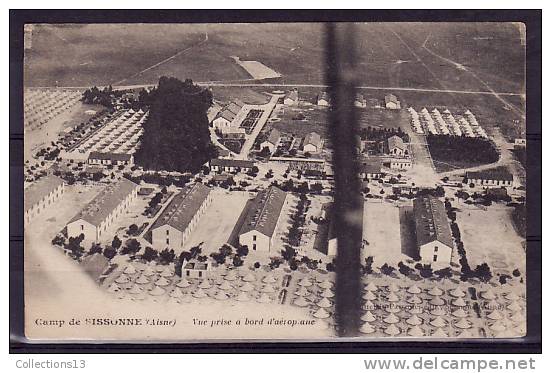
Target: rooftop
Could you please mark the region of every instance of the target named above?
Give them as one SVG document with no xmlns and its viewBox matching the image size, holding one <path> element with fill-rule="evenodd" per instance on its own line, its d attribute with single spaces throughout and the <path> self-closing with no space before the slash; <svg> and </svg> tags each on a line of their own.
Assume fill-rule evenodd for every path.
<svg viewBox="0 0 551 373">
<path fill-rule="evenodd" d="M 298 90 L 294 89 L 293 89 L 286 94 L 285 99 L 291 99 L 293 101 L 297 101 L 298 99 Z"/>
<path fill-rule="evenodd" d="M 389 95 L 385 95 L 385 104 L 390 102 L 394 103 L 398 103 L 399 102 L 396 96 L 392 94 L 387 94 Z"/>
<path fill-rule="evenodd" d="M 453 240 L 444 205 L 444 203 L 437 198 L 432 196 L 424 196 L 416 198 L 413 202 L 413 209 L 415 222 L 418 247 L 434 241 L 438 241 L 452 248 L 453 248 Z"/>
<path fill-rule="evenodd" d="M 208 268 L 208 263 L 199 261 L 194 259 L 191 260 L 185 263 L 183 268 L 186 270 L 207 270 Z"/>
<path fill-rule="evenodd" d="M 317 133 L 315 132 L 311 132 L 306 135 L 304 139 L 303 146 L 310 145 L 312 145 L 319 149 L 321 146 L 321 136 Z"/>
<path fill-rule="evenodd" d="M 286 193 L 276 187 L 272 186 L 260 192 L 259 192 L 252 202 L 247 213 L 240 231 L 239 235 L 255 230 L 269 237 L 273 235 L 283 206 L 286 198 Z"/>
<path fill-rule="evenodd" d="M 32 184 L 24 190 L 24 210 L 27 211 L 28 210 L 37 203 L 45 196 L 49 194 L 65 182 L 62 179 L 54 175 L 48 175 L 41 178 Z"/>
<path fill-rule="evenodd" d="M 269 142 L 274 145 L 276 145 L 279 141 L 281 136 L 280 131 L 274 128 L 270 133 L 267 140 L 265 140 Z"/>
<path fill-rule="evenodd" d="M 467 179 L 495 180 L 509 181 L 513 181 L 513 175 L 509 172 L 503 168 L 499 168 L 499 169 L 483 171 L 473 172 L 467 172 L 466 175 Z"/>
<path fill-rule="evenodd" d="M 174 197 L 155 222 L 151 229 L 155 229 L 163 226 L 168 225 L 182 232 L 185 230 L 211 191 L 210 188 L 201 183 L 195 183 L 193 186 L 184 188 L 181 192 Z"/>
<path fill-rule="evenodd" d="M 211 160 L 210 163 L 211 166 L 232 167 L 251 168 L 255 165 L 253 161 L 245 160 L 231 159 L 217 158 Z"/>
<path fill-rule="evenodd" d="M 121 201 L 129 195 L 138 185 L 128 179 L 122 178 L 122 179 L 107 186 L 74 217 L 70 222 L 73 222 L 82 219 L 96 226 L 103 222 L 112 211 L 119 205 Z"/>
<path fill-rule="evenodd" d="M 317 100 L 320 101 L 320 100 L 324 100 L 328 102 L 330 101 L 330 99 L 329 95 L 326 91 L 322 91 L 324 92 L 321 92 L 318 96 Z"/>
<path fill-rule="evenodd" d="M 360 160 L 359 169 L 360 173 L 372 174 L 377 173 L 381 173 L 381 161 L 377 159 L 365 158 Z"/>
<path fill-rule="evenodd" d="M 402 138 L 396 135 L 392 135 L 394 136 L 389 137 L 387 141 L 388 142 L 388 146 L 390 150 L 394 148 L 405 149 L 405 146 Z"/>
</svg>

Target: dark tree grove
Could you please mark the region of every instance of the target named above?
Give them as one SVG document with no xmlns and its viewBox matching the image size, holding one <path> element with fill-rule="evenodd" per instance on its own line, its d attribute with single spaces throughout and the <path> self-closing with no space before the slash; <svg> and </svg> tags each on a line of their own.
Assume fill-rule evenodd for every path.
<svg viewBox="0 0 551 373">
<path fill-rule="evenodd" d="M 144 124 L 144 134 L 141 142 L 141 146 L 135 155 L 135 162 L 146 169 L 186 172 L 198 172 L 202 165 L 217 155 L 216 147 L 211 143 L 208 127 L 207 111 L 212 103 L 212 95 L 210 91 L 193 84 L 191 80 L 181 81 L 175 78 L 160 77 L 158 86 L 151 100 L 149 120 Z"/>
<path fill-rule="evenodd" d="M 440 161 L 458 161 L 484 164 L 497 162 L 499 158 L 499 154 L 491 141 L 483 138 L 475 138 L 460 136 L 434 135 L 430 134 L 426 137 L 430 153 L 433 159 Z"/>
</svg>

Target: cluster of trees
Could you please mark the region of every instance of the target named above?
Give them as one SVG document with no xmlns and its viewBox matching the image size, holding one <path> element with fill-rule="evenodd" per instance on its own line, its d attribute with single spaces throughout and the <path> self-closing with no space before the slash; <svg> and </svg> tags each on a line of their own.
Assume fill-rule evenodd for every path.
<svg viewBox="0 0 551 373">
<path fill-rule="evenodd" d="M 86 104 L 98 104 L 109 108 L 113 108 L 113 100 L 116 96 L 117 92 L 113 90 L 111 86 L 106 87 L 101 90 L 95 86 L 91 88 L 84 91 L 82 95 L 82 102 Z M 122 93 L 118 93 L 119 97 Z"/>
<path fill-rule="evenodd" d="M 296 210 L 292 215 L 291 218 L 292 223 L 288 233 L 288 239 L 290 245 L 295 247 L 299 246 L 302 236 L 302 232 L 301 228 L 305 222 L 305 215 L 308 209 L 311 202 L 308 199 L 305 194 L 300 194 L 299 199 Z"/>
<path fill-rule="evenodd" d="M 318 182 L 309 185 L 309 183 L 305 181 L 299 184 L 295 184 L 292 179 L 288 179 L 281 184 L 276 181 L 274 181 L 270 184 L 277 187 L 284 191 L 289 192 L 297 193 L 303 195 L 308 193 L 315 194 L 321 194 L 323 190 L 322 184 Z"/>
<path fill-rule="evenodd" d="M 359 135 L 362 140 L 367 140 L 374 141 L 378 142 L 383 141 L 395 135 L 401 137 L 405 142 L 409 142 L 409 137 L 400 127 L 386 128 L 381 128 L 368 126 L 366 127 L 362 127 L 359 131 Z"/>
<path fill-rule="evenodd" d="M 52 147 L 49 147 L 40 149 L 35 155 L 38 158 L 43 156 L 45 160 L 50 161 L 56 160 L 58 158 L 60 153 L 60 149 L 56 146 Z"/>
<path fill-rule="evenodd" d="M 230 259 L 234 267 L 238 267 L 242 266 L 244 262 L 243 258 L 247 256 L 249 252 L 248 246 L 244 245 L 238 245 L 234 254 L 232 246 L 225 244 L 217 251 L 219 252 L 211 253 L 210 257 L 218 264 L 225 264 L 228 258 Z"/>
<path fill-rule="evenodd" d="M 304 255 L 299 258 L 296 257 L 298 253 L 296 249 L 289 245 L 285 245 L 283 250 L 281 250 L 281 258 L 276 257 L 272 257 L 269 264 L 270 268 L 278 268 L 283 262 L 287 262 L 289 264 L 289 268 L 294 271 L 298 270 L 301 266 L 305 266 L 307 268 L 311 270 L 317 269 L 321 261 L 310 258 L 308 256 Z"/>
<path fill-rule="evenodd" d="M 175 78 L 161 77 L 157 88 L 151 99 L 148 119 L 144 126 L 144 134 L 141 140 L 141 146 L 135 154 L 135 162 L 146 169 L 174 171 L 195 173 L 199 171 L 202 165 L 217 156 L 217 151 L 210 138 L 207 110 L 212 104 L 212 95 L 210 91 L 196 85 L 189 79 L 183 82 Z"/>
<path fill-rule="evenodd" d="M 166 186 L 174 185 L 178 187 L 182 187 L 191 181 L 191 175 L 183 175 L 179 176 L 167 175 L 161 175 L 158 171 L 153 173 L 145 173 L 139 176 L 135 176 L 130 173 L 124 173 L 123 176 L 139 185 L 142 180 L 146 183 L 152 184 L 156 184 Z"/>
<path fill-rule="evenodd" d="M 449 162 L 466 162 L 480 164 L 492 163 L 497 162 L 499 158 L 499 154 L 491 141 L 483 138 L 475 138 L 459 136 L 435 135 L 429 134 L 427 137 L 427 142 L 432 158 L 438 161 Z"/>
</svg>

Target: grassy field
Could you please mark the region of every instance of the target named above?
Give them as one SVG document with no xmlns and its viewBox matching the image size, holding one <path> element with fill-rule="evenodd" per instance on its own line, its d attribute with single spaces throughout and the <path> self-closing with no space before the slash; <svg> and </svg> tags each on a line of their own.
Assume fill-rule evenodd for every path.
<svg viewBox="0 0 551 373">
<path fill-rule="evenodd" d="M 298 137 L 304 137 L 307 133 L 314 132 L 318 133 L 325 138 L 328 130 L 327 121 L 327 109 L 317 107 L 312 105 L 308 106 L 301 106 L 295 107 L 285 107 L 282 113 L 278 116 L 281 120 L 277 122 L 273 122 L 272 126 L 284 133 L 292 134 Z M 300 120 L 295 118 L 299 115 L 303 115 L 304 119 Z"/>
<path fill-rule="evenodd" d="M 247 104 L 259 105 L 266 104 L 269 100 L 269 96 L 263 93 L 263 90 L 259 89 L 244 88 L 238 87 L 212 87 L 213 96 L 215 100 L 220 101 L 224 103 L 228 103 L 233 100 L 238 99 L 242 101 Z"/>
<path fill-rule="evenodd" d="M 31 86 L 44 85 L 82 85 L 114 83 L 124 79 L 126 84 L 153 83 L 163 74 L 197 81 L 220 80 L 229 81 L 251 78 L 230 56 L 236 56 L 243 60 L 259 61 L 283 75 L 277 83 L 323 83 L 325 74 L 324 27 L 320 24 L 256 24 L 162 25 L 158 24 L 114 25 L 74 25 L 60 26 L 42 25 L 34 28 L 32 48 L 26 54 L 26 83 Z M 511 24 L 464 24 L 444 25 L 412 23 L 366 23 L 357 25 L 358 55 L 358 80 L 362 85 L 487 90 L 470 72 L 460 70 L 424 49 L 424 41 L 431 52 L 462 64 L 475 72 L 496 91 L 517 91 L 524 86 L 524 53 L 518 30 Z M 138 75 L 138 73 L 171 57 L 167 61 Z"/>
</svg>

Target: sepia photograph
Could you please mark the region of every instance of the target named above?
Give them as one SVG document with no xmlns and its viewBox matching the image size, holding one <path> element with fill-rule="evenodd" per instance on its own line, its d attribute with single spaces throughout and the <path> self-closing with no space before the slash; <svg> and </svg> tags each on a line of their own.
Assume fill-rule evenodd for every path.
<svg viewBox="0 0 551 373">
<path fill-rule="evenodd" d="M 519 22 L 473 22 L 54 23 L 25 23 L 23 52 L 24 272 L 24 332 L 29 341 L 114 342 L 311 341 L 364 340 L 447 341 L 517 339 L 527 336 L 527 267 L 527 231 L 526 26 Z"/>
</svg>

